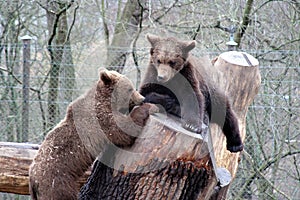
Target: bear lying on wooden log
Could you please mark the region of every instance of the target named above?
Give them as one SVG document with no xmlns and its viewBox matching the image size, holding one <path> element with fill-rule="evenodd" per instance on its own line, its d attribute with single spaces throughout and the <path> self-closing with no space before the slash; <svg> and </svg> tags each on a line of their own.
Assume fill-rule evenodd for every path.
<svg viewBox="0 0 300 200">
<path fill-rule="evenodd" d="M 150 61 L 140 88 L 140 93 L 146 98 L 144 102 L 148 102 L 162 105 L 167 112 L 182 118 L 183 127 L 194 132 L 202 133 L 202 124 L 204 120 L 204 113 L 208 114 L 209 121 L 205 123 L 216 123 L 221 127 L 227 139 L 227 149 L 232 152 L 238 152 L 243 150 L 243 146 L 239 131 L 238 122 L 235 114 L 231 107 L 231 103 L 229 99 L 217 84 L 211 78 L 216 71 L 209 60 L 204 58 L 198 59 L 189 53 L 196 45 L 195 41 L 182 41 L 172 37 L 164 38 L 148 34 L 147 38 L 151 44 L 150 57 Z"/>
</svg>

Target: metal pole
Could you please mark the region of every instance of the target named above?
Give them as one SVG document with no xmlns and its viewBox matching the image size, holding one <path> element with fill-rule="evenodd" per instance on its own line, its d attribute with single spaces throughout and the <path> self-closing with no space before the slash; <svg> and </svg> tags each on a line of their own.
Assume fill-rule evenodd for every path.
<svg viewBox="0 0 300 200">
<path fill-rule="evenodd" d="M 30 43 L 32 38 L 30 36 L 26 35 L 26 36 L 21 37 L 21 39 L 23 43 L 23 72 L 22 91 L 23 98 L 22 107 L 22 137 L 17 139 L 22 141 L 19 142 L 28 142 L 29 124 L 29 92 L 30 84 L 29 86 L 30 74 Z"/>
</svg>

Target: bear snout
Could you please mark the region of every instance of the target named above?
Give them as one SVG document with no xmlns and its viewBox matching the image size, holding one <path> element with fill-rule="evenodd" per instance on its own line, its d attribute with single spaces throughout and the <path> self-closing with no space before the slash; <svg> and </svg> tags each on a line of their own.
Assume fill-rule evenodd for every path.
<svg viewBox="0 0 300 200">
<path fill-rule="evenodd" d="M 143 103 L 145 99 L 145 97 L 141 95 L 138 91 L 134 91 L 131 97 L 131 98 L 134 103 L 134 104 L 138 105 Z"/>
<path fill-rule="evenodd" d="M 160 82 L 165 82 L 163 81 L 167 78 L 166 77 L 162 75 L 158 75 L 157 77 L 157 81 Z"/>
<path fill-rule="evenodd" d="M 165 69 L 161 69 L 161 68 L 157 70 L 157 81 L 163 83 L 163 82 L 167 82 L 169 80 L 169 76 L 167 75 L 171 72 L 167 72 L 169 71 Z"/>
<path fill-rule="evenodd" d="M 174 77 L 174 76 L 176 72 L 177 71 L 173 69 L 168 65 L 162 64 L 157 67 L 157 81 L 161 83 L 163 83 L 167 82 Z"/>
</svg>

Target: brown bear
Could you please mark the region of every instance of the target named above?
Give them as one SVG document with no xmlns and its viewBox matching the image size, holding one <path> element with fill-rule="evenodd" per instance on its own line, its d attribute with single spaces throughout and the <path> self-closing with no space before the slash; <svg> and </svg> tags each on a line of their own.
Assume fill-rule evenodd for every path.
<svg viewBox="0 0 300 200">
<path fill-rule="evenodd" d="M 164 38 L 152 35 L 147 35 L 147 38 L 151 45 L 150 54 L 150 61 L 139 90 L 142 95 L 146 98 L 145 102 L 160 104 L 167 112 L 175 115 L 181 117 L 183 127 L 194 132 L 201 133 L 203 121 L 207 123 L 209 122 L 216 123 L 220 126 L 227 139 L 227 149 L 232 152 L 243 151 L 243 146 L 239 131 L 238 122 L 234 112 L 231 107 L 228 97 L 218 87 L 212 80 L 215 70 L 208 59 L 200 59 L 193 56 L 189 53 L 196 45 L 196 41 L 182 41 L 172 37 Z"/>
<path fill-rule="evenodd" d="M 68 200 L 77 199 L 79 188 L 77 181 L 91 165 L 95 159 L 104 149 L 107 144 L 112 143 L 117 146 L 124 147 L 132 145 L 135 139 L 142 130 L 150 114 L 159 111 L 157 107 L 148 103 L 137 106 L 127 115 L 125 113 L 129 104 L 135 103 L 137 105 L 141 104 L 144 99 L 144 97 L 134 90 L 134 86 L 128 78 L 116 72 L 104 70 L 100 72 L 100 80 L 87 93 L 74 101 L 68 106 L 65 118 L 52 130 L 48 133 L 31 165 L 29 172 L 30 182 L 30 193 L 33 200 Z"/>
</svg>

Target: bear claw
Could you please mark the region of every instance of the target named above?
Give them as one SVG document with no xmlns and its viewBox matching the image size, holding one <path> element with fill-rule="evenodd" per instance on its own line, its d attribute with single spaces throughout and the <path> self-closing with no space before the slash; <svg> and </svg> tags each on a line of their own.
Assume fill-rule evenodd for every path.
<svg viewBox="0 0 300 200">
<path fill-rule="evenodd" d="M 227 150 L 228 150 L 233 153 L 235 153 L 243 150 L 244 147 L 242 143 L 241 145 L 237 146 L 227 146 Z"/>
<path fill-rule="evenodd" d="M 183 129 L 184 128 L 190 131 L 197 133 L 201 133 L 202 131 L 202 129 L 201 128 L 189 123 L 183 123 L 182 127 L 183 125 Z"/>
</svg>

